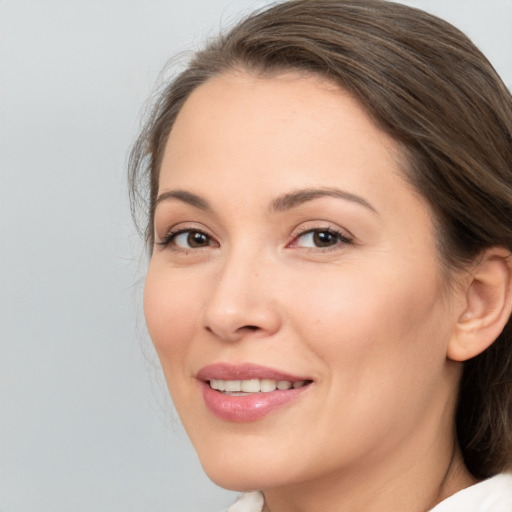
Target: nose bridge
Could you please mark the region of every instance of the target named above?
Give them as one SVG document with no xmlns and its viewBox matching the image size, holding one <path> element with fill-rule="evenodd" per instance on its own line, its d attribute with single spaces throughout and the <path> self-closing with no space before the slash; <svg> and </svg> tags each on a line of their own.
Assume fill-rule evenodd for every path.
<svg viewBox="0 0 512 512">
<path fill-rule="evenodd" d="M 276 305 L 276 298 L 273 294 L 271 284 L 272 267 L 269 261 L 261 252 L 257 252 L 252 244 L 246 244 L 224 256 L 212 284 L 212 288 L 204 309 L 204 327 L 221 339 L 228 341 L 235 341 L 247 333 L 257 331 L 261 334 L 271 335 L 279 328 L 280 320 Z"/>
</svg>

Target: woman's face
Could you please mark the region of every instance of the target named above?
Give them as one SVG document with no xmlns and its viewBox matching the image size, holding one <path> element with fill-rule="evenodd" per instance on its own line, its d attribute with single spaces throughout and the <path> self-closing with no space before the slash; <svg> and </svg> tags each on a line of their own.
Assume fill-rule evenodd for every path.
<svg viewBox="0 0 512 512">
<path fill-rule="evenodd" d="M 436 248 L 436 237 L 429 208 L 401 176 L 398 145 L 375 126 L 353 98 L 326 82 L 290 73 L 267 79 L 238 73 L 214 78 L 196 89 L 184 105 L 168 139 L 162 164 L 155 216 L 155 247 L 149 266 L 145 290 L 145 317 L 176 407 L 208 475 L 221 486 L 241 490 L 283 486 L 317 480 L 348 471 L 371 471 L 392 465 L 398 471 L 419 458 L 437 456 L 450 434 L 458 373 L 446 362 L 446 347 L 454 328 L 455 302 L 443 285 Z"/>
</svg>

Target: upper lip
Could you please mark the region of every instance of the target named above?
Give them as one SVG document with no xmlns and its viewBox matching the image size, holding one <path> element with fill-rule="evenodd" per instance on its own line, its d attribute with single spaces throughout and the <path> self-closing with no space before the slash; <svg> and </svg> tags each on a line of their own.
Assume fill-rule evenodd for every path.
<svg viewBox="0 0 512 512">
<path fill-rule="evenodd" d="M 205 366 L 199 370 L 196 376 L 199 380 L 208 381 L 212 379 L 233 380 L 267 379 L 279 381 L 287 381 L 294 382 L 306 380 L 312 380 L 305 377 L 298 376 L 268 367 L 250 363 L 235 364 L 231 363 L 220 362 Z"/>
</svg>

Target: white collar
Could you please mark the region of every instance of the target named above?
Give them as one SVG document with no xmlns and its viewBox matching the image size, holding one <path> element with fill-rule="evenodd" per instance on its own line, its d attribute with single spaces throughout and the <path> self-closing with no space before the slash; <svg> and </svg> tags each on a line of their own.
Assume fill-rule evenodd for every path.
<svg viewBox="0 0 512 512">
<path fill-rule="evenodd" d="M 512 512 L 512 474 L 500 474 L 460 491 L 446 499 L 431 510 L 431 512 Z"/>
<path fill-rule="evenodd" d="M 228 508 L 225 512 L 261 512 L 263 508 L 264 503 L 264 499 L 262 493 L 258 492 L 251 492 L 243 495 L 239 498 L 237 500 L 233 505 Z"/>
</svg>

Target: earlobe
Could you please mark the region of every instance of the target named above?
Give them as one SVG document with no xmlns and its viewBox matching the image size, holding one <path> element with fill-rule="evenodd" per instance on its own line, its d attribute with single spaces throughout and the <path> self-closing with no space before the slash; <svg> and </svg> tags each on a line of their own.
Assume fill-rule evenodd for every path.
<svg viewBox="0 0 512 512">
<path fill-rule="evenodd" d="M 464 308 L 457 320 L 456 328 L 448 346 L 447 357 L 455 361 L 464 361 L 472 358 L 484 351 L 495 341 L 502 331 L 511 315 L 512 307 L 512 264 L 510 252 L 502 248 L 495 247 L 485 251 L 469 274 L 467 283 L 465 287 L 465 297 Z"/>
</svg>

